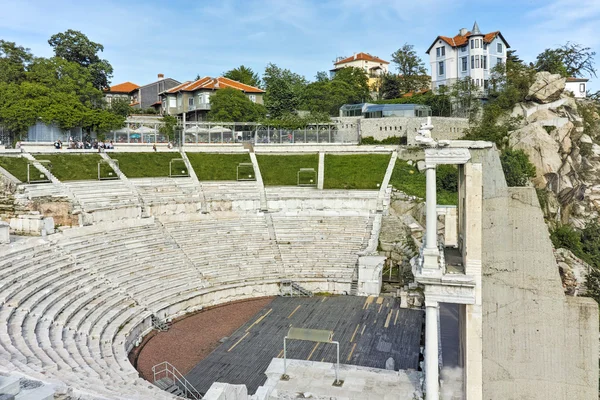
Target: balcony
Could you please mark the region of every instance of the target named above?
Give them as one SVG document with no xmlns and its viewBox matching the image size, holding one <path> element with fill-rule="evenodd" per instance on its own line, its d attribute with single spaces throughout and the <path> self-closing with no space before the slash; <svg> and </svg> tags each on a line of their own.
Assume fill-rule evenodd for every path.
<svg viewBox="0 0 600 400">
<path fill-rule="evenodd" d="M 188 105 L 188 111 L 205 110 L 211 110 L 210 103 L 197 103 L 199 104 Z"/>
</svg>

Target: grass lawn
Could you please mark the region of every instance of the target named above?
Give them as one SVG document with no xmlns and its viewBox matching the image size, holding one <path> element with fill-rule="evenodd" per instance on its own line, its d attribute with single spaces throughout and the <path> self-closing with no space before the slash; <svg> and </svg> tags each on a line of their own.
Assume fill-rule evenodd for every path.
<svg viewBox="0 0 600 400">
<path fill-rule="evenodd" d="M 180 159 L 181 155 L 177 152 L 162 152 L 158 153 L 152 152 L 145 152 L 143 153 L 110 153 L 109 156 L 113 159 L 118 160 L 119 164 L 119 168 L 127 178 L 162 177 L 169 177 L 169 164 L 172 159 Z M 188 172 L 183 161 L 173 162 L 173 174 L 180 175 L 182 171 Z"/>
<path fill-rule="evenodd" d="M 306 154 L 302 155 L 257 155 L 258 163 L 260 167 L 262 177 L 265 185 L 280 186 L 288 185 L 292 186 L 296 186 L 298 182 L 298 171 L 302 168 L 313 168 L 318 174 L 318 154 Z M 310 179 L 313 179 L 315 186 L 317 177 L 315 173 L 300 174 L 301 183 L 306 184 L 311 184 Z"/>
<path fill-rule="evenodd" d="M 379 188 L 377 184 L 381 185 L 391 156 L 390 154 L 371 154 L 349 155 L 339 155 L 325 154 L 324 188 L 329 189 L 368 189 L 375 190 Z"/>
<path fill-rule="evenodd" d="M 415 161 L 413 166 L 409 165 L 406 160 L 397 159 L 390 182 L 393 186 L 395 188 L 411 196 L 416 196 L 425 199 L 426 195 L 426 179 L 425 174 L 418 171 Z M 437 204 L 442 205 L 458 205 L 458 193 L 440 189 L 438 186 L 437 197 Z"/>
<path fill-rule="evenodd" d="M 97 154 L 41 154 L 35 156 L 37 160 L 47 160 L 51 162 L 50 172 L 57 178 L 62 181 L 83 180 L 98 180 L 98 162 L 103 159 Z M 107 164 L 101 166 L 105 171 L 107 176 L 107 172 L 112 170 Z"/>
<path fill-rule="evenodd" d="M 0 166 L 5 169 L 14 176 L 22 182 L 27 182 L 27 168 L 28 160 L 24 158 L 20 157 L 9 157 L 5 156 L 0 158 Z M 33 171 L 38 172 L 38 170 L 34 168 Z"/>
<path fill-rule="evenodd" d="M 252 163 L 248 153 L 234 154 L 200 153 L 186 153 L 200 181 L 219 180 L 237 180 L 237 167 L 239 163 Z M 246 175 L 250 175 L 254 176 L 253 168 L 247 166 L 239 173 Z"/>
</svg>

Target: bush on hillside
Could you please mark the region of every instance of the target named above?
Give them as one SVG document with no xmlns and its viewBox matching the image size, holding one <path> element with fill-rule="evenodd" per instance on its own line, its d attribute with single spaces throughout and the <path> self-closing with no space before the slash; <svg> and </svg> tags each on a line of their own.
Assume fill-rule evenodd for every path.
<svg viewBox="0 0 600 400">
<path fill-rule="evenodd" d="M 535 177 L 536 173 L 535 166 L 530 162 L 526 153 L 522 150 L 504 149 L 501 154 L 500 158 L 507 184 L 510 187 L 526 186 L 529 179 Z"/>
<path fill-rule="evenodd" d="M 370 136 L 361 138 L 360 144 L 365 145 L 376 145 L 380 144 L 387 145 L 387 144 L 392 145 L 407 145 L 407 137 L 401 137 L 393 136 L 385 138 L 381 140 L 377 140 Z"/>
<path fill-rule="evenodd" d="M 453 165 L 438 165 L 436 173 L 436 183 L 438 190 L 444 190 L 450 192 L 458 192 L 458 169 Z"/>
</svg>

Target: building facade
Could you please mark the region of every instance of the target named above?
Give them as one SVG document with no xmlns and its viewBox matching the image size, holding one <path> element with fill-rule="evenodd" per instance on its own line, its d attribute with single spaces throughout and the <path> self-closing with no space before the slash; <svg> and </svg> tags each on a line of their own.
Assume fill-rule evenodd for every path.
<svg viewBox="0 0 600 400">
<path fill-rule="evenodd" d="M 338 57 L 334 62 L 334 68 L 330 70 L 330 78 L 334 77 L 336 72 L 343 68 L 350 67 L 354 67 L 362 69 L 368 77 L 370 90 L 377 90 L 380 81 L 380 77 L 388 72 L 389 66 L 389 62 L 364 52 L 359 52 L 350 57 Z"/>
<path fill-rule="evenodd" d="M 224 88 L 233 88 L 242 91 L 248 98 L 251 101 L 258 104 L 263 104 L 263 97 L 265 92 L 262 89 L 248 85 L 224 77 L 212 78 L 207 76 L 195 81 L 188 81 L 171 88 L 160 94 L 160 113 L 164 115 L 183 115 L 185 112 L 187 121 L 199 121 L 206 120 L 207 115 L 211 108 L 210 103 L 210 97 L 218 90 Z"/>
<path fill-rule="evenodd" d="M 587 93 L 587 85 L 588 79 L 584 78 L 579 78 L 569 77 L 566 79 L 565 90 L 571 92 L 575 98 L 586 98 L 587 96 L 586 91 Z"/>
<path fill-rule="evenodd" d="M 137 84 L 131 82 L 126 82 L 111 86 L 110 88 L 104 91 L 104 98 L 107 104 L 110 106 L 114 100 L 125 100 L 131 103 L 132 93 L 136 91 L 139 87 Z"/>
<path fill-rule="evenodd" d="M 476 21 L 471 32 L 464 28 L 460 29 L 459 34 L 453 37 L 438 36 L 426 52 L 430 58 L 432 90 L 436 91 L 443 87 L 448 87 L 461 79 L 470 78 L 473 85 L 479 88 L 484 92 L 488 89 L 491 72 L 495 66 L 506 62 L 507 51 L 510 46 L 499 31 L 484 34 L 480 30 Z"/>
</svg>

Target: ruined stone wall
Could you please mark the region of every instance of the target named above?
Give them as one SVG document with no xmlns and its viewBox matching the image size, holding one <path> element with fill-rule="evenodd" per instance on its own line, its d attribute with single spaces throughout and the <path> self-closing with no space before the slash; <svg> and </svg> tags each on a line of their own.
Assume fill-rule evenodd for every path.
<svg viewBox="0 0 600 400">
<path fill-rule="evenodd" d="M 367 137 L 372 137 L 377 140 L 381 140 L 391 137 L 407 137 L 407 145 L 416 145 L 414 139 L 421 123 L 425 122 L 425 118 L 404 117 L 371 118 L 367 119 L 354 117 L 339 117 L 338 128 L 340 131 L 345 130 L 353 132 L 358 132 L 362 138 Z M 463 137 L 465 131 L 469 126 L 467 118 L 432 117 L 432 122 L 435 128 L 432 132 L 432 136 L 436 139 L 441 139 L 454 140 Z"/>
<path fill-rule="evenodd" d="M 549 236 L 534 188 L 507 188 L 496 151 L 474 150 L 473 162 L 482 162 L 484 167 L 483 204 L 483 254 L 482 267 L 483 315 L 483 399 L 598 399 L 598 306 L 591 298 L 565 297 Z"/>
</svg>

